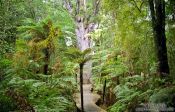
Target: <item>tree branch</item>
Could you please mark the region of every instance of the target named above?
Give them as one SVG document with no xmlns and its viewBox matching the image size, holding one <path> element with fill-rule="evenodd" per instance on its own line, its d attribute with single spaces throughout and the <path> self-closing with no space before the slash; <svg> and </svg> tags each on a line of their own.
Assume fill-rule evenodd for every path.
<svg viewBox="0 0 175 112">
<path fill-rule="evenodd" d="M 101 0 L 95 0 L 94 5 L 95 9 L 94 7 L 94 15 L 97 15 L 99 11 L 99 7 Z"/>
<path fill-rule="evenodd" d="M 135 0 L 130 0 L 133 1 L 131 2 L 136 7 L 141 14 L 141 8 L 140 8 L 141 6 L 140 7 L 137 4 Z M 133 2 L 133 3 L 132 2 Z M 143 2 L 142 2 L 143 3 Z M 142 4 L 141 5 L 142 5 Z"/>
<path fill-rule="evenodd" d="M 66 10 L 67 9 L 68 10 L 71 15 L 72 15 L 73 10 L 73 6 L 70 0 L 63 0 L 63 4 Z"/>
</svg>

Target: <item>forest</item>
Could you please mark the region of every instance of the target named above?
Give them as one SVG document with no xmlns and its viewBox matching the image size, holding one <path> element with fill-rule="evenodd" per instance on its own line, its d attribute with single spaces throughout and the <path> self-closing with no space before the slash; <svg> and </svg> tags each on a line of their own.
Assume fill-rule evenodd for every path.
<svg viewBox="0 0 175 112">
<path fill-rule="evenodd" d="M 0 0 L 0 112 L 175 112 L 175 0 Z"/>
</svg>

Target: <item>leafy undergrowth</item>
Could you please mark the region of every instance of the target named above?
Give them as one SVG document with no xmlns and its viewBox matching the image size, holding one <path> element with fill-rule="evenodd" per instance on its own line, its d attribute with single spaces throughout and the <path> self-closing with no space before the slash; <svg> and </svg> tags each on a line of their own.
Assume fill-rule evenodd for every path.
<svg viewBox="0 0 175 112">
<path fill-rule="evenodd" d="M 148 73 L 143 70 L 134 70 L 138 68 L 138 66 L 133 68 L 134 67 L 127 64 L 130 63 L 127 56 L 123 56 L 123 54 L 120 50 L 116 49 L 116 51 L 108 49 L 108 50 L 101 51 L 96 53 L 95 55 L 93 71 L 94 75 L 93 76 L 94 88 L 102 95 L 102 99 L 104 95 L 104 101 L 101 102 L 109 107 L 108 108 L 107 111 L 112 112 L 135 112 L 138 110 L 143 111 L 147 110 L 162 111 L 168 110 L 168 109 L 172 111 L 173 107 L 175 110 L 174 104 L 175 94 L 175 86 L 173 82 L 173 78 L 171 74 L 165 78 L 160 78 L 156 73 L 156 63 L 155 65 L 153 60 L 148 63 L 152 66 L 148 67 L 150 72 Z M 143 63 L 141 62 L 137 62 L 137 64 L 139 63 Z"/>
<path fill-rule="evenodd" d="M 52 20 L 47 19 L 40 22 L 36 23 L 29 19 L 30 20 L 26 20 L 26 24 L 25 24 L 19 28 L 23 36 L 17 40 L 16 45 L 17 49 L 15 53 L 9 57 L 12 59 L 2 60 L 0 62 L 0 69 L 2 68 L 3 75 L 0 75 L 0 93 L 2 96 L 0 99 L 0 105 L 1 109 L 0 111 L 4 112 L 15 111 L 27 111 L 34 112 L 32 111 L 43 112 L 73 112 L 76 108 L 75 103 L 73 100 L 73 94 L 76 90 L 75 76 L 74 78 L 75 72 L 75 68 L 76 68 L 75 64 L 70 62 L 63 54 L 62 50 L 59 48 L 66 48 L 65 44 L 61 43 L 62 37 L 61 33 L 59 31 L 62 29 L 57 28 L 55 24 L 53 24 Z M 33 41 L 35 40 L 41 40 L 39 41 Z M 28 37 L 26 41 L 26 37 Z"/>
<path fill-rule="evenodd" d="M 8 88 L 6 88 L 6 92 L 3 93 L 7 100 L 4 101 L 9 101 L 14 103 L 15 106 L 16 104 L 18 108 L 16 108 L 16 110 L 20 110 L 27 109 L 28 106 L 30 105 L 35 111 L 42 112 L 46 111 L 53 112 L 63 112 L 68 111 L 70 112 L 75 110 L 75 106 L 72 96 L 73 90 L 76 90 L 74 84 L 70 81 L 69 81 L 62 77 L 63 78 L 57 78 L 56 75 L 48 75 L 48 76 L 40 74 L 35 74 L 35 78 L 25 79 L 18 77 L 14 74 L 13 78 L 10 79 L 8 83 L 6 82 L 8 84 Z M 3 107 L 6 109 L 8 108 Z M 8 98 L 9 96 L 10 98 L 10 99 Z M 12 92 L 9 91 L 14 91 Z M 12 94 L 17 94 L 15 95 Z M 26 104 L 23 103 L 25 102 Z"/>
<path fill-rule="evenodd" d="M 159 78 L 144 77 L 139 75 L 136 75 L 131 77 L 131 76 L 124 78 L 123 82 L 119 85 L 118 85 L 114 88 L 114 92 L 117 98 L 117 102 L 109 108 L 109 111 L 112 112 L 120 112 L 129 111 L 133 112 L 137 110 L 135 109 L 144 109 L 148 110 L 161 111 L 162 107 L 162 105 L 164 109 L 173 108 L 173 98 L 175 97 L 174 93 L 175 91 L 175 87 L 173 84 L 167 83 L 166 82 L 166 81 Z"/>
</svg>

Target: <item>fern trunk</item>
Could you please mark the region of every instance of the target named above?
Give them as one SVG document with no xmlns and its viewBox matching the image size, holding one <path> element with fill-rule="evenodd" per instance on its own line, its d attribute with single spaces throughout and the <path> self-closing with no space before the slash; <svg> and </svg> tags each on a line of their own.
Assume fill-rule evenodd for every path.
<svg viewBox="0 0 175 112">
<path fill-rule="evenodd" d="M 83 93 L 83 68 L 84 64 L 80 64 L 80 87 L 81 101 L 81 111 L 84 112 L 84 106 Z"/>
<path fill-rule="evenodd" d="M 103 105 L 105 103 L 105 99 L 106 91 L 106 79 L 105 79 L 103 87 Z"/>
<path fill-rule="evenodd" d="M 48 75 L 49 65 L 49 60 L 50 56 L 49 52 L 49 48 L 47 48 L 44 50 L 45 56 L 44 62 L 45 61 L 44 69 L 43 73 L 46 75 Z"/>
</svg>

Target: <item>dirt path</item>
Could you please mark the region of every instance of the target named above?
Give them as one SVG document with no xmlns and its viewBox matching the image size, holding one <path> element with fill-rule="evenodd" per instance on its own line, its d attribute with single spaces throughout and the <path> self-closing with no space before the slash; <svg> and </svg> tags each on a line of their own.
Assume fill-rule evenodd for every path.
<svg viewBox="0 0 175 112">
<path fill-rule="evenodd" d="M 91 90 L 91 84 L 85 84 L 83 85 L 84 99 L 84 108 L 85 112 L 106 112 L 106 111 L 102 109 L 95 104 L 100 97 L 98 94 L 93 93 L 89 90 Z M 82 107 L 80 105 L 81 102 L 80 93 L 76 93 L 75 96 L 75 100 L 78 108 Z"/>
</svg>

